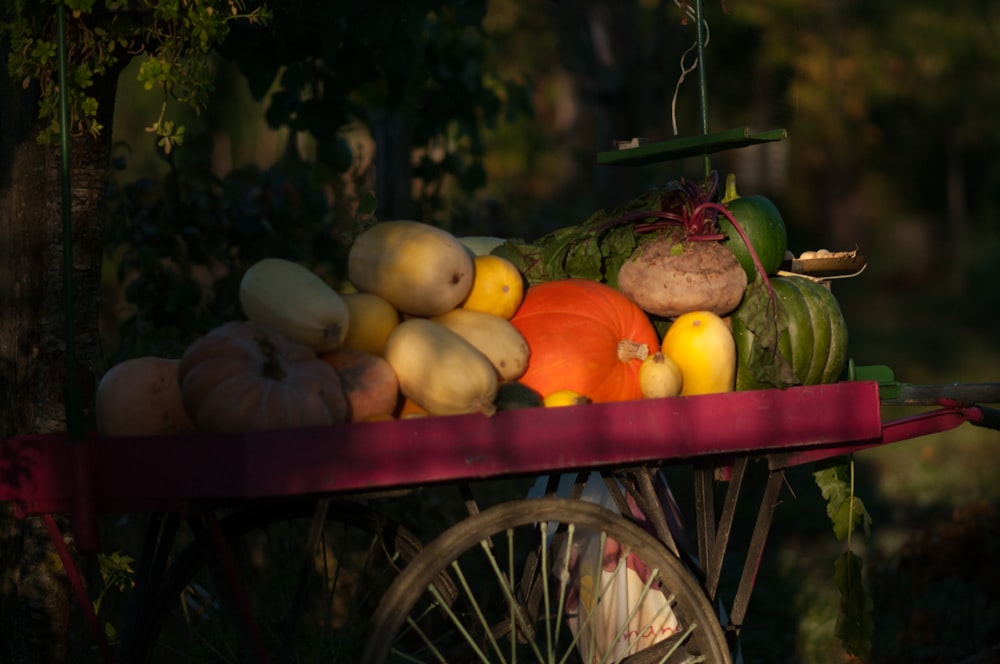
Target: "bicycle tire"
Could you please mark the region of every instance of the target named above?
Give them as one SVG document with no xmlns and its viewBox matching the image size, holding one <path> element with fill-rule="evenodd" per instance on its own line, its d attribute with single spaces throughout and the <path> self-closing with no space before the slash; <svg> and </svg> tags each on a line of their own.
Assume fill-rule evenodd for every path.
<svg viewBox="0 0 1000 664">
<path fill-rule="evenodd" d="M 636 556 L 650 570 L 643 593 L 661 592 L 677 622 L 673 635 L 653 620 L 633 632 L 621 625 L 616 635 L 629 634 L 623 647 L 610 646 L 594 661 L 731 664 L 731 654 L 716 612 L 699 583 L 668 548 L 642 528 L 613 511 L 585 501 L 556 498 L 540 498 L 506 502 L 464 519 L 435 538 L 399 575 L 383 595 L 371 619 L 361 661 L 370 664 L 404 661 L 409 662 L 581 662 L 584 656 L 596 657 L 592 640 L 586 653 L 580 654 L 585 625 L 611 595 L 608 587 L 592 584 L 595 611 L 587 613 L 582 598 L 573 607 L 568 583 L 555 583 L 556 578 L 567 578 L 570 559 L 560 553 L 584 542 L 583 533 L 595 534 L 606 557 L 608 540 Z M 447 574 L 459 592 L 444 603 L 435 598 L 437 582 Z M 659 643 L 639 649 L 634 634 L 657 631 L 659 625 Z M 575 619 L 579 636 L 565 626 Z M 601 572 L 591 578 L 605 579 Z"/>
<path fill-rule="evenodd" d="M 304 542 L 318 502 L 314 497 L 262 502 L 222 517 L 220 527 L 230 547 L 254 610 L 254 616 L 273 660 L 356 662 L 366 615 L 370 614 L 380 593 L 399 570 L 421 550 L 420 541 L 406 529 L 384 517 L 369 506 L 351 501 L 332 502 L 325 517 L 323 536 L 314 558 L 317 567 L 308 608 L 290 640 L 286 621 L 298 575 L 298 564 L 306 554 Z M 148 621 L 140 626 L 142 650 L 135 662 L 245 662 L 248 657 L 240 642 L 235 625 L 236 618 L 225 608 L 209 571 L 211 550 L 193 541 L 171 562 L 153 598 Z"/>
</svg>

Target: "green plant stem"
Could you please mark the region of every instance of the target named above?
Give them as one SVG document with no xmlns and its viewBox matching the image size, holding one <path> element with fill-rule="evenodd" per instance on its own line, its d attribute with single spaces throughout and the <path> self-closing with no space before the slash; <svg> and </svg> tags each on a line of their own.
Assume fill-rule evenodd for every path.
<svg viewBox="0 0 1000 664">
<path fill-rule="evenodd" d="M 849 494 L 850 498 L 849 509 L 849 526 L 847 532 L 847 550 L 851 551 L 851 540 L 854 527 L 854 508 L 855 486 L 855 463 L 853 454 L 849 457 L 850 481 L 850 489 Z"/>
</svg>

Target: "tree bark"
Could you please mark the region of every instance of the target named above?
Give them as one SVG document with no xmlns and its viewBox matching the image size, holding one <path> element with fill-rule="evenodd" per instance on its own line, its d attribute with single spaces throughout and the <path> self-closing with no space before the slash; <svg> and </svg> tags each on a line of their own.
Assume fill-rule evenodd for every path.
<svg viewBox="0 0 1000 664">
<path fill-rule="evenodd" d="M 67 357 L 60 154 L 57 147 L 37 144 L 36 96 L 8 80 L 5 67 L 0 67 L 0 93 L 5 101 L 0 112 L 0 436 L 66 431 Z M 70 598 L 65 576 L 39 518 L 16 519 L 9 504 L 0 504 L 0 662 L 64 662 Z M 100 137 L 74 137 L 71 144 L 71 173 L 73 320 L 77 386 L 85 407 L 84 422 L 88 423 L 101 359 L 98 323 L 102 250 L 101 208 L 107 179 L 117 74 L 97 84 L 103 88 L 97 91 L 104 129 Z"/>
</svg>

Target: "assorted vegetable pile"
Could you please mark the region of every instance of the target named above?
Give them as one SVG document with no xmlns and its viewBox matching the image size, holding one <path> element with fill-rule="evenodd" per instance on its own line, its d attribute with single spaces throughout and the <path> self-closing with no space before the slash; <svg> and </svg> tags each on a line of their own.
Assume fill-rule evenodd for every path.
<svg viewBox="0 0 1000 664">
<path fill-rule="evenodd" d="M 602 210 L 580 225 L 562 228 L 534 242 L 497 238 L 459 238 L 437 227 L 413 221 L 383 221 L 368 227 L 355 238 L 348 255 L 348 285 L 339 291 L 304 266 L 275 257 L 255 263 L 243 276 L 239 298 L 247 320 L 229 322 L 192 343 L 180 359 L 141 357 L 117 365 L 102 379 L 97 398 L 98 428 L 102 435 L 141 435 L 209 431 L 243 431 L 321 426 L 337 423 L 472 413 L 490 416 L 498 410 L 563 406 L 635 399 L 672 398 L 748 389 L 780 388 L 837 381 L 846 361 L 846 324 L 828 285 L 805 276 L 779 272 L 787 252 L 785 226 L 774 204 L 762 196 L 738 197 L 731 179 L 723 195 L 714 176 L 701 185 L 682 180 L 644 194 L 608 214 Z"/>
</svg>

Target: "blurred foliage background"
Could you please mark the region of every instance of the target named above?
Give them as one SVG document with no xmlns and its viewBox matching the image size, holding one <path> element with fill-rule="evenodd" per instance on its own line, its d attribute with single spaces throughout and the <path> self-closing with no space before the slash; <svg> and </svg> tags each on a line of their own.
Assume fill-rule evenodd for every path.
<svg viewBox="0 0 1000 664">
<path fill-rule="evenodd" d="M 494 2 L 280 3 L 269 27 L 234 32 L 215 58 L 214 90 L 202 114 L 173 109 L 186 130 L 183 143 L 164 155 L 146 128 L 164 100 L 144 93 L 135 64 L 120 79 L 115 128 L 114 176 L 109 184 L 103 331 L 108 363 L 147 353 L 177 356 L 197 333 L 238 314 L 235 291 L 242 269 L 263 255 L 279 255 L 311 264 L 334 285 L 343 279 L 342 260 L 352 233 L 369 218 L 418 218 L 461 234 L 535 238 L 677 177 L 700 178 L 701 159 L 634 168 L 597 166 L 595 156 L 618 138 L 660 140 L 699 133 L 697 71 L 690 71 L 695 33 L 684 2 L 664 0 L 506 0 Z M 833 285 L 851 330 L 851 355 L 858 364 L 889 364 L 901 381 L 927 384 L 1000 379 L 998 308 L 1000 268 L 1000 115 L 1000 6 L 987 0 L 930 1 L 710 0 L 703 4 L 709 32 L 705 66 L 710 129 L 785 127 L 788 140 L 712 156 L 713 168 L 736 174 L 740 192 L 769 195 L 784 213 L 792 251 L 860 249 L 870 263 L 863 275 Z M 961 662 L 1000 644 L 1000 580 L 993 570 L 1000 547 L 1000 473 L 993 434 L 967 428 L 858 455 L 858 490 L 875 519 L 865 558 L 876 606 L 874 662 Z M 843 545 L 834 540 L 808 468 L 792 472 L 750 610 L 744 643 L 747 662 L 850 662 L 832 636 L 837 607 L 832 565 Z"/>
</svg>

